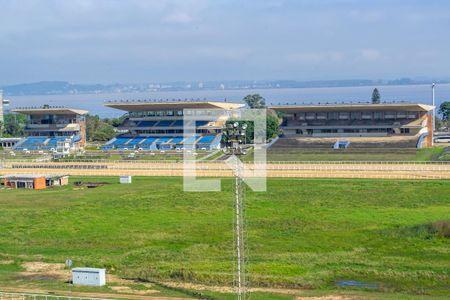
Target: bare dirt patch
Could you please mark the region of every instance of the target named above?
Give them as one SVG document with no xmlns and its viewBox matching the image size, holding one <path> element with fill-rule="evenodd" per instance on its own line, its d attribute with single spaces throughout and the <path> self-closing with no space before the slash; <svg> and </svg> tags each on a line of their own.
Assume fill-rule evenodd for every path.
<svg viewBox="0 0 450 300">
<path fill-rule="evenodd" d="M 18 278 L 24 279 L 35 280 L 54 281 L 67 282 L 71 280 L 71 271 L 65 268 L 65 264 L 59 263 L 30 262 L 26 262 L 21 265 L 26 270 L 19 273 Z M 159 290 L 151 289 L 154 285 L 150 283 L 139 283 L 148 289 L 142 290 L 136 290 L 128 286 L 136 283 L 136 281 L 124 279 L 120 278 L 113 274 L 107 274 L 107 282 L 110 283 L 119 284 L 122 286 L 116 286 L 110 287 L 114 292 L 135 295 L 153 295 L 159 293 Z"/>
<path fill-rule="evenodd" d="M 212 291 L 222 293 L 229 293 L 233 292 L 233 288 L 225 286 L 209 286 L 197 284 L 190 283 L 174 282 L 164 282 L 163 284 L 168 287 L 177 288 L 187 289 L 201 291 Z M 295 295 L 300 294 L 303 290 L 292 289 L 270 288 L 250 288 L 249 291 L 252 292 L 258 292 L 273 293 L 289 295 Z"/>
<path fill-rule="evenodd" d="M 19 273 L 19 277 L 28 279 L 43 280 L 51 280 L 66 281 L 70 280 L 70 270 L 66 269 L 64 264 L 60 263 L 55 263 L 33 262 L 26 262 L 21 265 L 26 270 Z"/>
<path fill-rule="evenodd" d="M 14 260 L 0 260 L 0 265 L 9 265 L 14 263 Z"/>
<path fill-rule="evenodd" d="M 117 293 L 131 294 L 140 295 L 150 295 L 155 294 L 160 292 L 157 290 L 135 290 L 127 286 L 114 286 L 110 288 Z"/>
</svg>

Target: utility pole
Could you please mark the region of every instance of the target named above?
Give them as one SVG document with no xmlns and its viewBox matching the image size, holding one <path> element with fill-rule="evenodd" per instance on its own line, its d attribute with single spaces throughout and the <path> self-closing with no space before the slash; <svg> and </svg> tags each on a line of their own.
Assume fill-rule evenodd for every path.
<svg viewBox="0 0 450 300">
<path fill-rule="evenodd" d="M 4 91 L 0 90 L 0 137 L 3 136 L 4 126 L 5 128 L 4 121 L 4 107 L 3 92 Z"/>
<path fill-rule="evenodd" d="M 235 258 L 234 259 L 234 286 L 238 300 L 245 300 L 247 288 L 246 287 L 247 282 L 246 278 L 245 265 L 246 260 L 245 255 L 245 220 L 244 201 L 245 195 L 243 178 L 242 180 L 243 172 L 242 165 L 238 159 L 235 160 L 233 175 L 234 173 L 233 186 L 234 208 L 235 210 L 233 224 L 233 250 Z M 237 121 L 232 124 L 228 124 L 224 133 L 227 139 L 227 148 L 229 153 L 237 156 L 245 154 L 240 144 L 245 144 L 247 123 L 239 124 Z"/>
<path fill-rule="evenodd" d="M 435 117 L 436 113 L 435 102 L 435 88 L 436 84 L 434 83 L 432 83 L 432 104 L 433 108 L 432 113 L 432 125 L 431 142 L 431 146 L 434 146 L 434 141 L 435 123 Z"/>
</svg>

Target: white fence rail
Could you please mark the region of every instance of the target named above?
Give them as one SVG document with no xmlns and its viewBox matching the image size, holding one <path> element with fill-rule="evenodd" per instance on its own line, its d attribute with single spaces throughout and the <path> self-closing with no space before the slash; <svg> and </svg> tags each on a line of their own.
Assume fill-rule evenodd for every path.
<svg viewBox="0 0 450 300">
<path fill-rule="evenodd" d="M 65 295 L 67 296 L 53 295 L 37 294 L 25 293 L 0 292 L 0 300 L 109 300 L 111 299 L 103 298 L 83 297 L 75 296 L 71 296 Z"/>
<path fill-rule="evenodd" d="M 331 164 L 346 165 L 350 164 L 355 165 L 365 165 L 369 164 L 380 165 L 450 165 L 450 161 L 274 161 L 260 162 L 247 162 L 259 164 L 263 163 L 272 164 L 289 164 L 293 165 L 312 164 L 324 164 L 329 165 Z M 52 161 L 52 163 L 103 163 L 112 164 L 116 163 L 120 164 L 124 163 L 131 164 L 159 164 L 163 163 L 178 164 L 183 164 L 183 160 L 119 160 L 97 159 L 72 159 L 70 160 L 64 160 Z M 0 163 L 24 163 L 37 162 L 24 159 L 16 159 L 12 160 L 0 160 Z M 198 164 L 223 164 L 223 161 L 197 161 Z"/>
</svg>

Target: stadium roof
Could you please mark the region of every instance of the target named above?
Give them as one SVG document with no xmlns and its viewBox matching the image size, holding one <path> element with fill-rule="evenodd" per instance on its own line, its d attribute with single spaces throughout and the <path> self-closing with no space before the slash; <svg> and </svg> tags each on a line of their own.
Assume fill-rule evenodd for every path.
<svg viewBox="0 0 450 300">
<path fill-rule="evenodd" d="M 53 107 L 45 108 L 41 107 L 39 108 L 18 108 L 12 109 L 13 112 L 31 115 L 48 114 L 53 114 L 72 115 L 74 114 L 79 115 L 85 115 L 89 112 L 85 110 L 57 107 Z"/>
<path fill-rule="evenodd" d="M 236 109 L 240 108 L 244 106 L 244 104 L 227 102 L 181 102 L 183 101 L 178 102 L 174 101 L 175 102 L 117 102 L 109 103 L 105 104 L 105 106 L 126 111 L 131 112 L 136 112 L 150 110 L 179 109 Z"/>
<path fill-rule="evenodd" d="M 332 105 L 297 105 L 275 106 L 269 107 L 272 109 L 277 111 L 286 112 L 309 112 L 332 111 L 423 111 L 427 112 L 432 110 L 434 106 L 422 104 L 334 104 Z"/>
</svg>

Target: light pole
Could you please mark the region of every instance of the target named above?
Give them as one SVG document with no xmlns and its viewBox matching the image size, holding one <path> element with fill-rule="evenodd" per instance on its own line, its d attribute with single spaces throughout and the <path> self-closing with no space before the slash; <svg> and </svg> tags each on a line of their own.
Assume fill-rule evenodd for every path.
<svg viewBox="0 0 450 300">
<path fill-rule="evenodd" d="M 432 104 L 433 108 L 432 113 L 432 125 L 431 142 L 431 146 L 434 146 L 434 140 L 435 122 L 435 116 L 436 112 L 435 105 L 435 88 L 436 84 L 434 83 L 432 83 Z"/>
<path fill-rule="evenodd" d="M 234 267 L 235 271 L 234 286 L 235 287 L 238 300 L 246 300 L 246 294 L 245 253 L 245 226 L 244 203 L 244 184 L 242 179 L 243 173 L 242 167 L 238 159 L 235 160 L 233 175 L 234 173 L 233 185 L 234 207 L 235 211 L 233 223 L 233 249 L 235 257 L 234 260 Z M 245 144 L 247 124 L 245 123 L 234 122 L 235 123 L 228 123 L 224 132 L 226 137 L 226 148 L 230 154 L 238 156 L 245 154 L 241 145 Z"/>
</svg>

